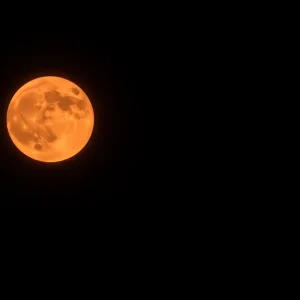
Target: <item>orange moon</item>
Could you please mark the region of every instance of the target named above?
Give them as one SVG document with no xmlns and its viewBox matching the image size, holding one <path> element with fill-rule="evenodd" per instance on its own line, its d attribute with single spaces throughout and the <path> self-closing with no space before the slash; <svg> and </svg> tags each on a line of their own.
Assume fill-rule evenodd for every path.
<svg viewBox="0 0 300 300">
<path fill-rule="evenodd" d="M 92 105 L 88 97 L 82 89 L 74 83 L 61 77 L 48 76 L 34 79 L 25 84 L 15 93 L 10 102 L 7 112 L 7 128 L 10 137 L 15 146 L 25 155 L 35 160 L 49 163 L 62 161 L 74 156 L 82 150 L 86 145 L 91 137 L 94 125 L 94 113 Z"/>
</svg>

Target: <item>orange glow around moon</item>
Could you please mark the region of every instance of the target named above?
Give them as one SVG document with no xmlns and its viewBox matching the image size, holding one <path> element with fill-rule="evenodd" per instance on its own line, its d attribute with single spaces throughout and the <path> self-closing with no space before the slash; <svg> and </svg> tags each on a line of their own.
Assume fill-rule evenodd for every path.
<svg viewBox="0 0 300 300">
<path fill-rule="evenodd" d="M 88 97 L 80 87 L 72 82 L 63 78 L 51 76 L 35 78 L 21 87 L 15 94 L 10 102 L 7 113 L 7 126 L 10 138 L 18 149 L 24 154 L 32 159 L 44 162 L 55 162 L 62 161 L 74 156 L 84 148 L 91 136 L 94 125 L 94 112 L 90 101 Z"/>
</svg>

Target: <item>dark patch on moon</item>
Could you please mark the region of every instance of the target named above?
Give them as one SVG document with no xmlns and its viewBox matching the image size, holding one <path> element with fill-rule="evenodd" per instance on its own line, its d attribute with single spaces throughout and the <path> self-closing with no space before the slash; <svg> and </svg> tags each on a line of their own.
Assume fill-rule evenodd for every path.
<svg viewBox="0 0 300 300">
<path fill-rule="evenodd" d="M 45 110 L 48 111 L 54 111 L 55 109 L 54 105 L 52 104 L 48 104 Z"/>
<path fill-rule="evenodd" d="M 49 92 L 45 92 L 44 95 L 46 102 L 50 103 L 54 103 L 58 102 L 62 98 L 60 94 L 56 91 L 47 91 Z"/>
<path fill-rule="evenodd" d="M 34 149 L 40 151 L 42 150 L 42 145 L 38 143 L 37 143 L 34 145 Z"/>
<path fill-rule="evenodd" d="M 75 119 L 79 120 L 80 119 L 82 118 L 80 117 L 79 113 L 74 113 L 73 115 Z"/>
<path fill-rule="evenodd" d="M 75 95 L 79 95 L 80 92 L 79 91 L 76 87 L 74 87 L 71 89 L 72 91 Z"/>
<path fill-rule="evenodd" d="M 45 128 L 45 132 L 46 134 L 42 136 L 48 141 L 46 142 L 50 142 L 49 143 L 56 141 L 54 140 L 57 140 L 57 138 L 55 134 L 54 134 L 50 128 L 46 127 Z"/>
<path fill-rule="evenodd" d="M 70 105 L 74 104 L 75 103 L 74 98 L 67 96 L 65 97 L 60 97 L 60 101 L 58 102 L 58 106 L 64 111 L 68 111 L 70 109 Z"/>
</svg>

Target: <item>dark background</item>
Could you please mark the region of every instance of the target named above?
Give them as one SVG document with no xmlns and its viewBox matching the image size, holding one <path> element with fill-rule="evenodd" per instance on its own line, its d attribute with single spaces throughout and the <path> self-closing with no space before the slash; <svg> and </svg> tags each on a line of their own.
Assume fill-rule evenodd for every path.
<svg viewBox="0 0 300 300">
<path fill-rule="evenodd" d="M 1 195 L 0 206 L 9 207 L 93 207 L 100 208 L 106 206 L 121 209 L 129 209 L 139 204 L 145 193 L 145 96 L 141 89 L 145 67 L 143 54 L 138 38 L 130 36 L 123 31 L 105 36 L 101 33 L 86 34 L 75 31 L 50 31 L 45 33 L 31 32 L 7 35 L 1 39 L 0 74 L 1 123 Z M 88 144 L 79 154 L 68 160 L 49 164 L 35 161 L 22 154 L 13 144 L 6 129 L 6 113 L 9 102 L 16 91 L 25 83 L 40 76 L 58 76 L 66 78 L 78 84 L 90 98 L 94 109 L 95 119 L 94 131 Z"/>
</svg>

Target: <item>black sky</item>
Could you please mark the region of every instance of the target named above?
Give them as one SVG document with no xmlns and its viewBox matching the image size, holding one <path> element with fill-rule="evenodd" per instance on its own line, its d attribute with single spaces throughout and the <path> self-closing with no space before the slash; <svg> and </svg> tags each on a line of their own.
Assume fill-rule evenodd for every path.
<svg viewBox="0 0 300 300">
<path fill-rule="evenodd" d="M 114 206 L 127 208 L 135 204 L 144 194 L 144 146 L 145 140 L 144 105 L 145 101 L 140 86 L 143 63 L 143 58 L 137 41 L 122 33 L 118 35 L 104 37 L 101 33 L 88 36 L 82 33 L 69 31 L 57 32 L 42 33 L 35 32 L 11 34 L 1 40 L 0 61 L 1 136 L 1 195 L 0 206 L 9 207 L 97 207 Z M 35 161 L 25 156 L 12 144 L 6 129 L 6 111 L 13 94 L 25 83 L 37 77 L 50 75 L 64 77 L 78 84 L 90 98 L 95 111 L 95 125 L 93 134 L 87 146 L 76 156 L 66 161 L 53 164 L 46 164 Z"/>
</svg>

